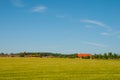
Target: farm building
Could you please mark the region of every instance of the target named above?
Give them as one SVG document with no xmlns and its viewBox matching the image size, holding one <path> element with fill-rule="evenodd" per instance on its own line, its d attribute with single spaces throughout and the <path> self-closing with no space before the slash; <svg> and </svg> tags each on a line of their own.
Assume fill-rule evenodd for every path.
<svg viewBox="0 0 120 80">
<path fill-rule="evenodd" d="M 86 53 L 78 53 L 78 58 L 88 58 L 86 57 L 92 58 L 92 54 L 88 53 L 90 54 Z"/>
</svg>

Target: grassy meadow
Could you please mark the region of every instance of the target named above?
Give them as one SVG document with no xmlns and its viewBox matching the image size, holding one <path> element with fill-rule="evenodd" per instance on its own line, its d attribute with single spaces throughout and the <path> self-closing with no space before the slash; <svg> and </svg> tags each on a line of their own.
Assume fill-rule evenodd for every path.
<svg viewBox="0 0 120 80">
<path fill-rule="evenodd" d="M 0 58 L 0 80 L 120 80 L 120 60 L 90 60 L 76 59 L 58 58 L 17 58 L 13 57 L 15 58 Z"/>
</svg>

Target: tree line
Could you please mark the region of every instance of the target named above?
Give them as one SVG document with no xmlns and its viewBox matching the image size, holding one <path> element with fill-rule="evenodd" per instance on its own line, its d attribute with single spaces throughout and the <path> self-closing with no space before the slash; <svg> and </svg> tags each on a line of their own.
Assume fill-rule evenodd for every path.
<svg viewBox="0 0 120 80">
<path fill-rule="evenodd" d="M 65 54 L 57 53 L 43 52 L 21 52 L 19 53 L 9 53 L 11 54 L 4 53 L 0 53 L 0 57 L 34 57 L 47 58 L 78 58 L 78 54 L 77 53 L 71 54 Z M 94 54 L 93 53 L 92 58 L 93 59 L 120 59 L 120 54 L 109 52 L 108 53 L 98 54 Z M 87 56 L 88 57 L 82 57 L 82 59 L 90 59 L 91 57 Z"/>
<path fill-rule="evenodd" d="M 120 54 L 109 52 L 108 53 L 100 54 L 95 54 L 91 57 L 94 59 L 120 59 Z"/>
<path fill-rule="evenodd" d="M 0 57 L 34 57 L 47 58 L 77 58 L 77 53 L 73 54 L 66 54 L 58 53 L 44 52 L 22 52 L 18 53 L 9 53 L 11 54 L 4 53 L 0 53 Z"/>
</svg>

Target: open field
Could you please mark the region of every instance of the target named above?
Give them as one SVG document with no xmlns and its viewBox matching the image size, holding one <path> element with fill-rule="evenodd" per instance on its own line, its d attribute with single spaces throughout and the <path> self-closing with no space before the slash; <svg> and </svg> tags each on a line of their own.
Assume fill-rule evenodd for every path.
<svg viewBox="0 0 120 80">
<path fill-rule="evenodd" d="M 87 60 L 75 59 L 53 58 L 0 58 L 0 80 L 120 80 L 120 60 Z"/>
</svg>

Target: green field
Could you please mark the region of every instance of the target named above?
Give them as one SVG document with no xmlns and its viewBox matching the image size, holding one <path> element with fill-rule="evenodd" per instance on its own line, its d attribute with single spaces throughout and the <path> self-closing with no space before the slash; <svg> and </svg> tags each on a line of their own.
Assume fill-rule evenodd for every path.
<svg viewBox="0 0 120 80">
<path fill-rule="evenodd" d="M 73 59 L 55 58 L 0 58 L 0 80 L 120 80 L 120 60 L 91 60 Z"/>
</svg>

